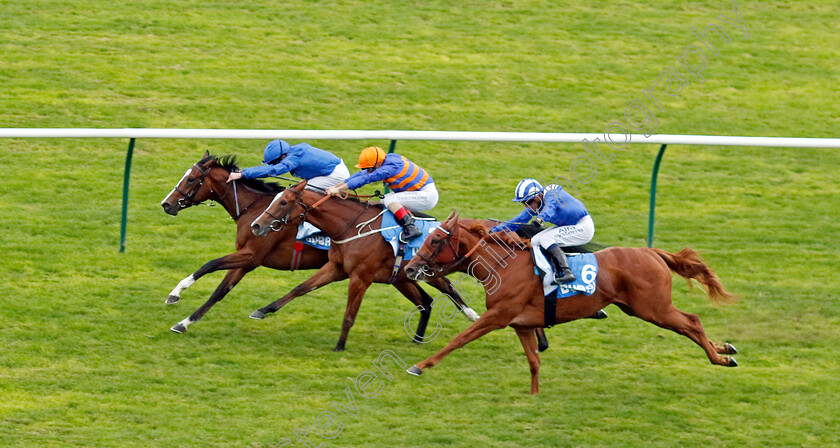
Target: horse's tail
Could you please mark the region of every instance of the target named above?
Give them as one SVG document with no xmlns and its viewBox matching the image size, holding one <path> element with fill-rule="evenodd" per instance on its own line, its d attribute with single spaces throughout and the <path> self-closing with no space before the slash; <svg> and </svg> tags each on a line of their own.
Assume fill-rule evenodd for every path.
<svg viewBox="0 0 840 448">
<path fill-rule="evenodd" d="M 677 253 L 672 253 L 659 249 L 651 248 L 658 256 L 662 258 L 670 269 L 677 274 L 685 278 L 691 287 L 693 286 L 691 280 L 695 279 L 703 286 L 712 301 L 719 303 L 732 303 L 738 296 L 725 290 L 718 276 L 708 267 L 694 250 L 686 247 L 681 251 Z"/>
</svg>

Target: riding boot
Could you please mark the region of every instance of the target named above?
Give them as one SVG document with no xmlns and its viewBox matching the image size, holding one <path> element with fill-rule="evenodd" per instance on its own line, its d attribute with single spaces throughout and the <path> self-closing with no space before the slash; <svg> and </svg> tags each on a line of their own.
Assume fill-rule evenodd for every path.
<svg viewBox="0 0 840 448">
<path fill-rule="evenodd" d="M 414 217 L 410 214 L 405 214 L 398 222 L 403 230 L 400 236 L 400 240 L 407 243 L 413 239 L 420 236 L 422 232 L 415 226 L 414 221 Z"/>
<path fill-rule="evenodd" d="M 561 247 L 557 244 L 553 244 L 546 249 L 551 256 L 554 262 L 555 271 L 554 274 L 554 283 L 561 284 L 574 282 L 576 278 L 571 271 L 566 257 Z"/>
</svg>

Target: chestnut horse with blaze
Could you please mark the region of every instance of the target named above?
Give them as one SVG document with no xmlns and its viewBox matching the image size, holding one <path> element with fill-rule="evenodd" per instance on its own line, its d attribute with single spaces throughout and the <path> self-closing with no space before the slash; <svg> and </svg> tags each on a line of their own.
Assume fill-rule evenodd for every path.
<svg viewBox="0 0 840 448">
<path fill-rule="evenodd" d="M 332 239 L 328 262 L 311 277 L 293 289 L 283 297 L 253 312 L 251 318 L 264 319 L 267 315 L 277 311 L 294 298 L 333 282 L 349 279 L 347 302 L 340 338 L 334 350 L 343 352 L 350 329 L 354 323 L 365 293 L 372 283 L 390 284 L 408 296 L 409 291 L 420 288 L 414 280 L 408 279 L 402 269 L 393 270 L 396 258 L 392 247 L 379 234 L 384 208 L 379 204 L 354 200 L 346 200 L 307 189 L 305 180 L 278 194 L 268 207 L 250 224 L 254 235 L 260 236 L 282 231 L 292 225 L 296 227 L 298 222 L 305 220 L 319 228 Z M 467 318 L 474 321 L 479 315 L 467 305 L 447 278 L 429 278 L 427 283 L 445 294 Z M 414 303 L 420 311 L 420 321 L 414 337 L 415 342 L 421 342 L 431 314 L 432 298 L 426 295 L 424 300 L 417 299 Z"/>
<path fill-rule="evenodd" d="M 542 283 L 534 273 L 534 266 L 528 245 L 512 233 L 493 234 L 489 238 L 485 226 L 478 220 L 461 219 L 454 210 L 447 220 L 429 236 L 418 253 L 405 268 L 408 277 L 417 280 L 427 277 L 436 277 L 458 271 L 468 273 L 483 282 L 485 288 L 487 312 L 436 354 L 408 369 L 411 374 L 420 375 L 424 369 L 432 367 L 452 351 L 494 330 L 510 326 L 515 330 L 525 351 L 531 370 L 531 394 L 538 394 L 540 361 L 534 329 L 545 326 L 545 300 Z M 712 364 L 732 367 L 737 366 L 735 359 L 721 354 L 735 354 L 737 350 L 730 344 L 715 344 L 707 338 L 697 315 L 683 312 L 674 306 L 671 299 L 671 271 L 691 281 L 696 280 L 703 285 L 711 300 L 717 302 L 730 302 L 736 297 L 725 290 L 715 273 L 688 247 L 677 253 L 651 248 L 610 247 L 595 253 L 599 268 L 596 281 L 597 291 L 588 297 L 582 294 L 557 300 L 556 323 L 562 323 L 586 317 L 610 304 L 615 304 L 624 312 L 688 337 L 703 348 Z M 510 255 L 501 261 L 492 266 L 488 260 L 499 260 L 489 250 Z"/>
</svg>

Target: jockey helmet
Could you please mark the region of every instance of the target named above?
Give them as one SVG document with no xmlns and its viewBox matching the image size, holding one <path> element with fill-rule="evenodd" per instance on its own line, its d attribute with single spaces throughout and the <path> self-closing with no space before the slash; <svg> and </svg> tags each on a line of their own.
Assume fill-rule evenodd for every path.
<svg viewBox="0 0 840 448">
<path fill-rule="evenodd" d="M 359 157 L 359 163 L 355 166 L 356 168 L 365 169 L 376 167 L 380 162 L 384 161 L 386 154 L 382 149 L 376 146 L 368 147 L 362 150 Z"/>
<path fill-rule="evenodd" d="M 279 162 L 280 158 L 288 153 L 291 147 L 286 141 L 282 140 L 273 140 L 268 144 L 264 150 L 264 155 L 263 164 L 270 164 Z"/>
<path fill-rule="evenodd" d="M 539 182 L 535 179 L 527 178 L 518 183 L 515 190 L 515 197 L 511 200 L 514 202 L 527 202 L 529 201 L 538 195 L 543 193 L 543 188 Z"/>
</svg>

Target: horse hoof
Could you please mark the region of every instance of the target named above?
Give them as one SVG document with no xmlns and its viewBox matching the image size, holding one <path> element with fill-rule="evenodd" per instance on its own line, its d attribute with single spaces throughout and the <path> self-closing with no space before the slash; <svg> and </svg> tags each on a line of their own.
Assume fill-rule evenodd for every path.
<svg viewBox="0 0 840 448">
<path fill-rule="evenodd" d="M 729 343 L 725 343 L 724 345 L 725 353 L 728 354 L 737 354 L 738 352 L 736 348 L 733 345 Z"/>
<path fill-rule="evenodd" d="M 177 303 L 180 299 L 180 296 L 170 295 L 169 295 L 165 301 L 165 303 L 169 305 Z"/>
<path fill-rule="evenodd" d="M 549 348 L 549 344 L 547 343 L 544 344 L 540 343 L 538 345 L 538 352 L 542 353 L 543 352 Z"/>
<path fill-rule="evenodd" d="M 170 328 L 171 331 L 180 334 L 184 333 L 187 329 L 187 327 L 180 323 L 178 323 Z"/>
<path fill-rule="evenodd" d="M 737 367 L 738 365 L 738 364 L 734 357 L 729 357 L 729 362 L 728 367 Z"/>
<path fill-rule="evenodd" d="M 415 376 L 419 376 L 423 373 L 422 369 L 421 369 L 415 365 L 416 366 L 412 366 L 405 371 L 410 374 Z"/>
<path fill-rule="evenodd" d="M 413 343 L 420 344 L 424 343 L 423 339 L 421 338 L 415 337 L 412 339 Z"/>
<path fill-rule="evenodd" d="M 262 320 L 266 318 L 266 314 L 258 310 L 250 314 L 252 315 L 248 316 L 252 319 L 258 320 Z"/>
<path fill-rule="evenodd" d="M 585 317 L 591 319 L 604 319 L 608 317 L 607 313 L 603 310 L 600 310 L 594 314 L 590 316 Z"/>
<path fill-rule="evenodd" d="M 342 346 L 337 346 L 332 350 L 335 352 L 341 352 L 345 351 L 345 348 Z"/>
</svg>

